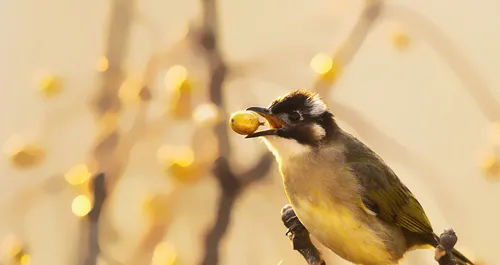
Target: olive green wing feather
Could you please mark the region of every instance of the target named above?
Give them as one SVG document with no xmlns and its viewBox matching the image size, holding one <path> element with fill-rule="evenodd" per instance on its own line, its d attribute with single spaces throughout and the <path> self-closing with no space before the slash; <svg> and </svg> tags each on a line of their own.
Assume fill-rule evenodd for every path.
<svg viewBox="0 0 500 265">
<path fill-rule="evenodd" d="M 418 201 L 408 188 L 403 184 L 392 170 L 387 166 L 383 160 L 368 147 L 351 135 L 347 135 L 345 150 L 346 162 L 364 189 L 362 200 L 363 206 L 375 213 L 377 217 L 387 222 L 392 223 L 404 228 L 409 231 L 419 233 L 432 233 L 433 229 L 422 207 Z"/>
</svg>

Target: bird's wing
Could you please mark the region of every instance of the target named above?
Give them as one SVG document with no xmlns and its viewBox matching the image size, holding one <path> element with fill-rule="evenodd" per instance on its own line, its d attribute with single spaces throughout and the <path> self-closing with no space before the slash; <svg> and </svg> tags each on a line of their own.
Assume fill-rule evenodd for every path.
<svg viewBox="0 0 500 265">
<path fill-rule="evenodd" d="M 376 153 L 353 136 L 347 135 L 345 154 L 346 161 L 359 182 L 364 189 L 362 193 L 362 204 L 379 218 L 387 222 L 395 224 L 412 232 L 421 233 L 430 233 L 434 231 L 422 207 L 418 201 L 408 188 L 402 183 L 396 175 Z"/>
</svg>

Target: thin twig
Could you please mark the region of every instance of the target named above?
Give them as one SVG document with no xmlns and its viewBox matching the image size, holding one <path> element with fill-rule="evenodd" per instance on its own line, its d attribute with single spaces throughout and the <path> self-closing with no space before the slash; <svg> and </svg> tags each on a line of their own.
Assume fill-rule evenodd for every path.
<svg viewBox="0 0 500 265">
<path fill-rule="evenodd" d="M 122 67 L 128 53 L 128 46 L 131 26 L 135 5 L 135 0 L 111 0 L 110 17 L 105 54 L 108 61 L 108 69 L 102 74 L 97 93 L 92 105 L 94 108 L 97 121 L 103 126 L 100 127 L 95 146 L 92 153 L 92 159 L 96 168 L 96 172 L 103 172 L 106 177 L 106 182 L 104 182 L 104 175 L 99 175 L 93 180 L 95 192 L 100 191 L 103 194 L 94 194 L 95 199 L 93 211 L 85 218 L 88 223 L 87 231 L 83 230 L 88 235 L 83 235 L 84 243 L 88 248 L 80 254 L 82 255 L 80 263 L 87 265 L 95 265 L 100 251 L 99 245 L 98 234 L 99 219 L 106 196 L 101 195 L 110 193 L 110 187 L 115 184 L 123 162 L 117 161 L 115 152 L 118 148 L 120 140 L 120 135 L 117 124 L 118 114 L 121 109 L 121 105 L 118 95 L 118 91 L 123 81 L 123 76 Z M 106 117 L 111 117 L 109 120 L 103 121 Z"/>
<path fill-rule="evenodd" d="M 339 71 L 343 71 L 354 58 L 357 53 L 366 39 L 373 26 L 379 17 L 384 7 L 383 3 L 378 0 L 365 0 L 365 4 L 357 21 L 350 33 L 339 47 L 332 53 L 332 61 L 340 67 Z M 322 97 L 327 97 L 331 90 L 331 87 L 335 85 L 334 81 L 338 79 L 338 76 L 334 79 L 324 78 L 318 78 L 311 88 L 324 96 Z"/>
<path fill-rule="evenodd" d="M 148 104 L 153 95 L 149 87 L 154 83 L 159 71 L 170 62 L 178 47 L 187 43 L 191 43 L 196 35 L 196 29 L 190 28 L 186 35 L 172 46 L 165 47 L 165 51 L 157 51 L 152 53 L 148 61 L 143 77 L 143 85 L 139 94 L 141 100 L 139 108 L 132 125 L 131 129 L 125 133 L 118 150 L 117 155 L 121 161 L 128 161 L 131 149 L 136 142 L 145 138 L 150 139 L 154 138 L 157 142 L 162 140 L 168 132 L 167 128 L 172 125 L 173 119 L 166 114 L 147 122 L 147 114 Z M 151 260 L 155 247 L 163 240 L 165 235 L 168 231 L 170 224 L 171 211 L 179 194 L 179 185 L 174 185 L 172 192 L 165 196 L 156 196 L 157 202 L 169 206 L 165 208 L 167 212 L 163 213 L 163 218 L 153 214 L 151 222 L 139 241 L 136 248 L 131 254 L 122 264 L 128 265 L 143 264 Z M 152 146 L 160 146 L 162 142 L 158 142 Z M 162 134 L 162 137 L 154 137 Z"/>
<path fill-rule="evenodd" d="M 97 120 L 100 123 L 104 122 L 104 131 L 100 131 L 98 137 L 97 142 L 93 151 L 93 159 L 99 172 L 105 172 L 108 180 L 107 186 L 113 186 L 118 176 L 115 174 L 117 161 L 115 161 L 116 156 L 115 152 L 120 143 L 121 137 L 117 123 L 118 116 L 121 110 L 121 104 L 118 93 L 124 78 L 124 74 L 122 68 L 128 53 L 128 45 L 132 20 L 135 4 L 135 0 L 113 0 L 111 9 L 109 29 L 105 55 L 108 60 L 109 67 L 102 75 L 98 91 L 93 103 L 93 107 L 95 111 Z M 109 120 L 105 121 L 102 120 L 109 114 Z"/>
<path fill-rule="evenodd" d="M 148 225 L 145 232 L 138 241 L 138 242 L 131 254 L 122 264 L 126 265 L 149 264 L 151 261 L 156 247 L 164 238 L 167 233 L 174 215 L 172 214 L 178 195 L 179 190 L 174 187 L 171 193 L 163 195 L 156 195 L 149 203 L 154 204 L 148 217 Z"/>
<path fill-rule="evenodd" d="M 151 133 L 160 134 L 165 135 L 166 129 L 170 124 L 171 120 L 166 117 L 162 116 L 152 121 L 147 122 L 147 114 L 148 106 L 153 96 L 150 87 L 154 82 L 162 65 L 162 53 L 152 53 L 149 59 L 142 78 L 142 86 L 138 96 L 140 100 L 137 112 L 130 128 L 127 132 L 124 132 L 116 152 L 116 159 L 122 162 L 124 166 L 129 159 L 133 146 L 139 141 L 146 138 L 151 139 Z M 170 224 L 169 220 L 154 220 L 149 225 L 146 232 L 142 236 L 137 245 L 137 248 L 131 254 L 122 264 L 143 264 L 150 261 L 156 246 L 164 237 L 168 230 Z M 169 204 L 173 202 L 177 194 L 175 186 L 173 192 L 167 196 L 157 196 L 157 203 Z M 126 168 L 122 166 L 116 168 L 117 176 L 117 181 Z M 158 146 L 162 143 L 158 143 L 152 146 Z M 157 141 L 161 138 L 155 138 Z M 164 207 L 168 209 L 173 207 Z M 111 190 L 114 186 L 109 187 Z"/>
</svg>

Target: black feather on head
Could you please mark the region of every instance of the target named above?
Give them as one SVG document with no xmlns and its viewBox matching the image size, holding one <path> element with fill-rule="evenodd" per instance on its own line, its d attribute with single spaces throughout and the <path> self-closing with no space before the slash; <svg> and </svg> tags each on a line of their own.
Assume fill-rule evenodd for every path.
<svg viewBox="0 0 500 265">
<path fill-rule="evenodd" d="M 283 120 L 288 120 L 290 113 L 295 112 L 300 113 L 301 121 L 293 123 L 288 122 L 289 126 L 278 132 L 278 136 L 295 139 L 300 143 L 315 146 L 323 142 L 333 138 L 337 131 L 337 126 L 333 118 L 333 114 L 328 109 L 326 105 L 317 93 L 309 90 L 295 90 L 287 94 L 274 100 L 268 108 L 272 114 L 280 116 Z"/>
<path fill-rule="evenodd" d="M 312 91 L 308 90 L 302 90 L 298 89 L 291 92 L 283 96 L 276 99 L 270 104 L 269 108 L 271 112 L 275 114 L 282 113 L 289 113 L 295 111 L 300 111 L 303 115 L 313 117 L 322 115 L 327 109 L 326 105 L 322 100 L 318 94 Z"/>
</svg>

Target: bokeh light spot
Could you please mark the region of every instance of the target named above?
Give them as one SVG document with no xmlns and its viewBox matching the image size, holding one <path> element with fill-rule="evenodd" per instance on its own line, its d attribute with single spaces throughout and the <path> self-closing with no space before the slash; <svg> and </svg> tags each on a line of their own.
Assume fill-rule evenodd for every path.
<svg viewBox="0 0 500 265">
<path fill-rule="evenodd" d="M 180 65 L 175 65 L 170 68 L 167 72 L 165 76 L 164 83 L 168 90 L 177 89 L 182 86 L 183 83 L 187 80 L 188 74 L 187 70 L 184 66 Z"/>
<path fill-rule="evenodd" d="M 71 185 L 78 185 L 83 183 L 89 180 L 92 174 L 89 170 L 87 166 L 84 164 L 80 164 L 73 167 L 65 173 L 64 177 L 67 182 Z"/>
<path fill-rule="evenodd" d="M 219 118 L 220 117 L 219 113 L 219 109 L 215 104 L 209 103 L 205 103 L 207 104 L 202 104 L 197 106 L 194 110 L 192 116 L 193 120 L 197 123 L 201 125 L 210 124 L 214 124 Z"/>
<path fill-rule="evenodd" d="M 107 58 L 103 56 L 103 57 L 100 58 L 97 64 L 96 68 L 98 72 L 105 72 L 109 67 L 109 62 Z"/>
<path fill-rule="evenodd" d="M 90 200 L 87 196 L 84 195 L 80 195 L 75 198 L 74 199 L 72 203 L 72 211 L 76 216 L 81 217 L 85 216 L 91 211 L 92 205 L 92 204 Z"/>
<path fill-rule="evenodd" d="M 47 97 L 51 97 L 56 95 L 60 93 L 62 89 L 62 83 L 61 78 L 55 75 L 49 75 L 45 77 L 42 80 L 38 89 L 43 95 Z"/>
<path fill-rule="evenodd" d="M 177 254 L 175 249 L 173 245 L 168 242 L 165 241 L 158 244 L 155 249 L 154 252 L 152 260 L 152 265 L 174 265 L 176 262 L 177 258 Z"/>
<path fill-rule="evenodd" d="M 311 68 L 317 73 L 322 75 L 326 74 L 332 69 L 333 65 L 333 61 L 331 57 L 327 54 L 323 53 L 320 53 L 315 56 L 312 59 L 310 63 Z"/>
</svg>

